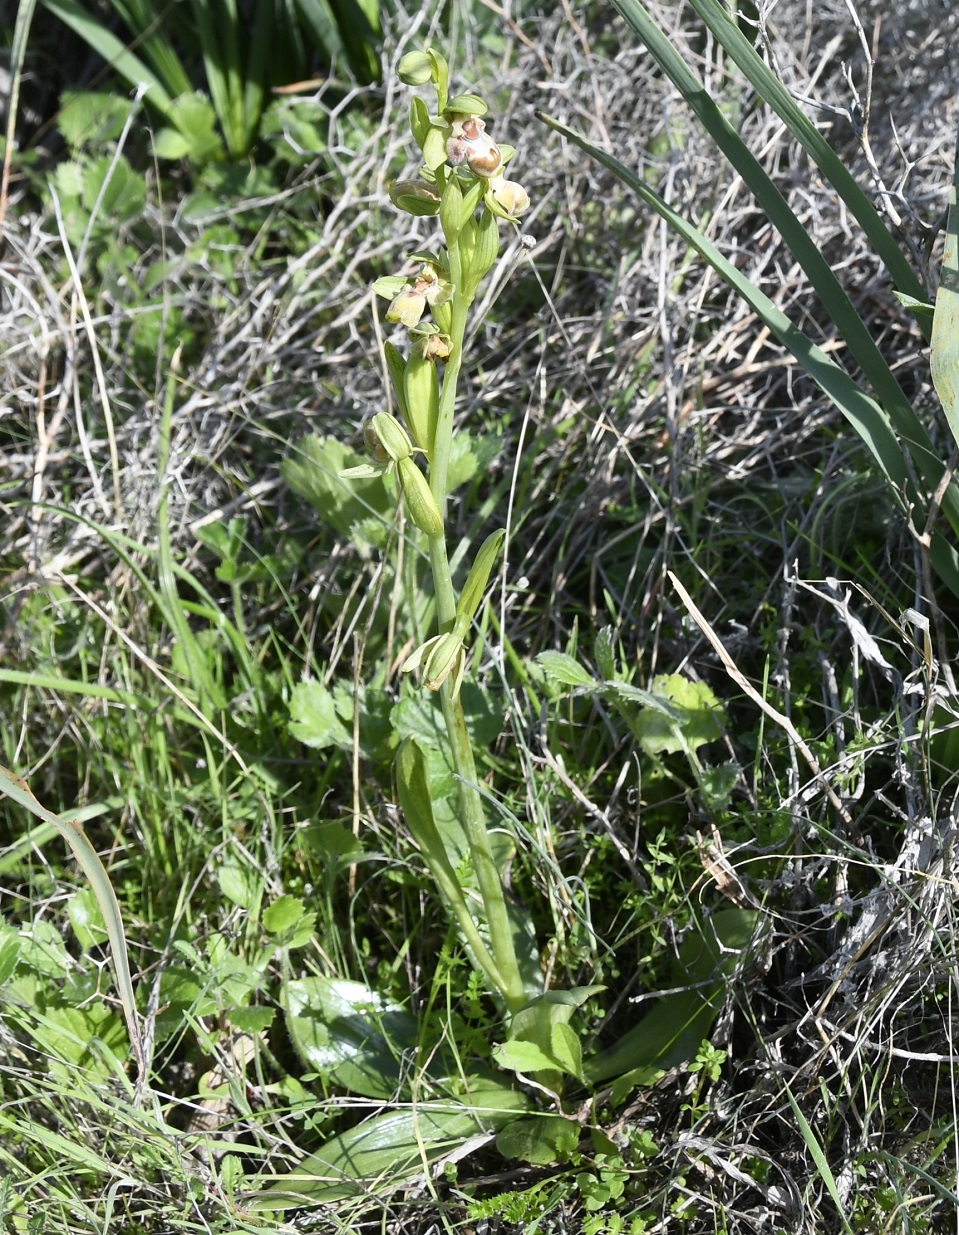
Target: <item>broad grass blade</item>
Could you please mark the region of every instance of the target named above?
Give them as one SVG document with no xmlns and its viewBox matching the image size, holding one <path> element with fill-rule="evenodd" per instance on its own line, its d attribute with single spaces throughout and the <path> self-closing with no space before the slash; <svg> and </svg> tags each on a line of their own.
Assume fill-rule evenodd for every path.
<svg viewBox="0 0 959 1235">
<path fill-rule="evenodd" d="M 42 806 L 23 780 L 0 766 L 0 791 L 46 823 L 53 826 L 69 844 L 95 895 L 102 913 L 110 944 L 118 993 L 122 1004 L 130 1041 L 138 1067 L 138 1084 L 142 1088 L 147 1080 L 147 1066 L 137 1014 L 120 908 L 105 868 L 82 828 L 75 820 L 65 819 Z"/>
<path fill-rule="evenodd" d="M 541 112 L 538 118 L 611 170 L 651 207 L 744 299 L 855 429 L 887 478 L 903 508 L 914 516 L 927 507 L 912 478 L 917 471 L 931 492 L 941 480 L 945 469 L 934 449 L 931 438 L 905 398 L 889 409 L 862 390 L 852 377 L 792 323 L 785 314 L 722 255 L 700 230 L 671 207 L 662 197 L 623 164 L 579 134 Z M 931 556 L 937 571 L 953 592 L 959 596 L 959 554 L 941 533 L 933 537 Z M 959 534 L 959 490 L 952 483 L 943 495 L 941 507 L 955 533 Z"/>
<path fill-rule="evenodd" d="M 931 342 L 931 371 L 933 382 L 955 441 L 959 445 L 959 205 L 956 200 L 959 193 L 959 142 L 957 142 L 957 153 L 952 186 L 950 194 L 945 243 L 940 281 L 936 299 Z"/>
<path fill-rule="evenodd" d="M 926 298 L 925 289 L 884 220 L 846 166 L 805 113 L 795 102 L 784 85 L 770 69 L 719 0 L 689 0 L 690 5 L 759 95 L 778 115 L 794 138 L 803 146 L 861 226 L 872 250 L 882 261 L 898 290 L 920 301 Z M 614 4 L 629 21 L 626 11 L 635 7 L 636 0 L 613 0 Z"/>
<path fill-rule="evenodd" d="M 172 101 L 165 87 L 154 73 L 97 19 L 74 0 L 43 0 L 45 7 L 72 29 L 92 48 L 125 80 L 132 86 L 147 85 L 146 97 L 171 123 L 176 124 L 176 117 L 172 107 Z"/>
</svg>

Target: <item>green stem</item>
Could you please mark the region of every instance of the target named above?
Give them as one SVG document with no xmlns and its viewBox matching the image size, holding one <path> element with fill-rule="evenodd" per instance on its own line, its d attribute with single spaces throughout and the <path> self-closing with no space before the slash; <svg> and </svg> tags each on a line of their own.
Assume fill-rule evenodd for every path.
<svg viewBox="0 0 959 1235">
<path fill-rule="evenodd" d="M 511 1015 L 528 1002 L 516 955 L 502 881 L 492 853 L 482 800 L 477 785 L 476 765 L 460 699 L 453 697 L 450 680 L 441 686 L 440 696 L 458 787 L 462 818 L 486 918 L 492 955 L 500 976 L 500 987 Z M 459 257 L 455 243 L 450 246 L 450 270 L 453 286 L 451 348 L 443 379 L 436 432 L 430 462 L 430 486 L 444 519 L 456 392 L 469 306 L 472 299 L 462 293 Z M 453 628 L 456 612 L 456 600 L 449 564 L 445 534 L 428 540 L 439 628 L 441 634 Z"/>
</svg>

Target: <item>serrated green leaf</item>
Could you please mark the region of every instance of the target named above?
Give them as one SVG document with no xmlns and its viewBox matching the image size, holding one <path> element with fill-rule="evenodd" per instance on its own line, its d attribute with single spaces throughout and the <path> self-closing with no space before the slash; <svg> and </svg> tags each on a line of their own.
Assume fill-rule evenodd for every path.
<svg viewBox="0 0 959 1235">
<path fill-rule="evenodd" d="M 57 128 L 71 147 L 76 151 L 87 145 L 102 145 L 119 137 L 130 112 L 129 101 L 115 94 L 91 91 L 64 91 L 60 98 L 60 108 L 56 120 Z"/>
<path fill-rule="evenodd" d="M 262 921 L 265 930 L 272 935 L 285 936 L 296 930 L 307 916 L 307 909 L 301 899 L 288 895 L 283 895 L 272 902 L 263 912 Z"/>
<path fill-rule="evenodd" d="M 597 684 L 589 672 L 584 668 L 569 654 L 557 651 L 545 651 L 536 656 L 536 663 L 542 667 L 549 677 L 564 684 L 575 687 L 596 686 Z"/>
<path fill-rule="evenodd" d="M 635 720 L 635 731 L 644 749 L 651 754 L 696 750 L 701 746 L 722 737 L 722 709 L 716 696 L 705 683 L 693 682 L 679 674 L 657 676 L 650 685 L 650 692 L 666 701 L 672 711 L 673 717 L 656 708 L 645 708 Z"/>
<path fill-rule="evenodd" d="M 352 748 L 352 735 L 337 715 L 333 693 L 322 683 L 314 680 L 297 684 L 290 701 L 290 717 L 289 728 L 292 735 L 310 747 L 320 749 L 333 746 L 347 751 Z"/>
</svg>

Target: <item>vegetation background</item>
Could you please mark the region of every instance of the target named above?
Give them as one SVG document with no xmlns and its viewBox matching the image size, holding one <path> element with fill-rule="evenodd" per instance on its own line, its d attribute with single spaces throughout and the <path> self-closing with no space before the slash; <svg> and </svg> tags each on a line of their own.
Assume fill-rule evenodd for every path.
<svg viewBox="0 0 959 1235">
<path fill-rule="evenodd" d="M 592 137 L 693 217 L 749 278 L 838 355 L 841 349 L 793 257 L 621 19 L 606 4 L 467 3 L 332 10 L 331 28 L 310 19 L 311 6 L 84 6 L 91 19 L 144 59 L 157 21 L 187 78 L 165 61 L 167 99 L 139 99 L 95 51 L 74 6 L 51 1 L 33 14 L 16 111 L 0 260 L 0 499 L 4 516 L 0 648 L 3 761 L 50 811 L 81 821 L 107 867 L 122 909 L 158 1104 L 137 1106 L 97 903 L 54 827 L 4 799 L 0 838 L 0 1228 L 15 1231 L 465 1230 L 676 1231 L 948 1231 L 957 1225 L 955 825 L 956 599 L 934 580 L 919 540 L 860 444 L 749 310 L 609 173 L 545 128 L 537 108 Z M 419 1050 L 486 1055 L 496 1026 L 391 805 L 390 732 L 412 580 L 383 566 L 398 533 L 390 505 L 356 514 L 328 464 L 324 482 L 309 435 L 354 447 L 386 397 L 373 281 L 422 244 L 428 228 L 392 210 L 386 184 L 412 167 L 398 57 L 432 41 L 448 53 L 457 86 L 484 94 L 532 200 L 509 282 L 494 282 L 479 308 L 463 420 L 475 442 L 463 484 L 470 508 L 509 524 L 507 564 L 483 622 L 476 715 L 490 779 L 515 826 L 512 892 L 535 912 L 558 984 L 604 983 L 582 1019 L 587 1054 L 626 1034 L 654 994 L 671 988 L 676 948 L 730 899 L 759 909 L 755 947 L 729 980 L 706 1048 L 647 1084 L 588 1107 L 612 1150 L 571 1149 L 545 1165 L 507 1159 L 490 1144 L 370 1206 L 370 1190 L 275 1215 L 254 1212 L 260 1186 L 385 1102 L 322 1059 L 309 980 L 348 979 L 380 997 L 384 1049 L 401 1072 L 411 1013 Z M 783 0 L 742 14 L 744 30 L 761 17 L 766 58 L 898 228 L 919 275 L 934 292 L 957 120 L 956 7 L 945 0 Z M 842 280 L 946 459 L 952 452 L 919 330 L 889 290 L 869 247 L 807 159 L 680 4 L 649 4 L 773 178 Z M 701 752 L 707 780 L 600 699 L 551 681 L 537 655 L 560 650 L 590 665 L 605 627 L 623 680 L 639 687 L 679 670 L 723 703 L 721 735 Z M 814 751 L 851 819 L 838 820 L 787 729 L 759 711 L 690 618 L 666 572 L 679 576 L 735 665 Z M 202 57 L 204 10 L 237 36 L 239 78 L 288 89 L 231 93 Z M 265 7 L 279 30 L 268 75 L 241 41 Z"/>
</svg>

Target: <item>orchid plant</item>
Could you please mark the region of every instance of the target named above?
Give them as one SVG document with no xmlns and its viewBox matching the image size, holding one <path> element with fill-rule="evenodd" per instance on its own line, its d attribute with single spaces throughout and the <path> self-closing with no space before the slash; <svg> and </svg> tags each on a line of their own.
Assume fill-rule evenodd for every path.
<svg viewBox="0 0 959 1235">
<path fill-rule="evenodd" d="M 398 795 L 404 816 L 480 970 L 510 1019 L 537 994 L 536 979 L 521 973 L 507 901 L 491 843 L 460 692 L 467 666 L 466 643 L 506 533 L 493 531 L 480 547 L 458 594 L 450 568 L 446 513 L 457 387 L 463 366 L 467 323 L 477 290 L 500 256 L 499 222 L 514 225 L 531 204 L 524 188 L 505 174 L 514 148 L 496 143 L 486 129 L 487 105 L 476 94 L 449 95 L 449 68 L 443 56 L 431 49 L 409 53 L 399 64 L 399 78 L 409 86 L 433 85 L 436 97 L 435 114 L 419 96 L 411 104 L 410 127 L 423 159 L 417 177 L 394 182 L 389 195 L 397 208 L 414 216 L 437 216 L 443 240 L 438 250 L 410 255 L 417 271 L 378 279 L 373 290 L 389 302 L 386 321 L 406 329 L 407 348 L 385 343 L 385 358 L 399 415 L 384 411 L 372 416 L 364 435 L 372 460 L 345 473 L 356 478 L 395 473 L 409 522 L 425 537 L 430 562 L 438 630 L 407 657 L 403 670 L 419 673 L 425 689 L 438 692 L 458 788 L 458 812 L 468 843 L 481 908 L 474 914 L 435 823 L 426 752 L 413 737 L 403 740 L 396 759 Z"/>
</svg>

